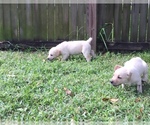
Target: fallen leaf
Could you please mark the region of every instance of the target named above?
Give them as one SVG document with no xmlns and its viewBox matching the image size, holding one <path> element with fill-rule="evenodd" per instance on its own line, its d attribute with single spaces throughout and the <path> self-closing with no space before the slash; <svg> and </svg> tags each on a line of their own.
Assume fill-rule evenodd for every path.
<svg viewBox="0 0 150 125">
<path fill-rule="evenodd" d="M 72 93 L 70 90 L 66 90 L 66 94 L 69 95 L 73 94 Z"/>
<path fill-rule="evenodd" d="M 101 100 L 105 101 L 109 101 L 111 99 L 107 98 L 104 98 Z"/>
<path fill-rule="evenodd" d="M 136 98 L 135 101 L 136 103 L 141 101 L 141 99 L 140 98 Z"/>
<path fill-rule="evenodd" d="M 16 75 L 6 75 L 9 77 L 16 77 Z"/>
<path fill-rule="evenodd" d="M 66 93 L 68 95 L 72 97 L 74 96 L 73 92 L 70 90 L 66 88 L 64 88 L 64 90 Z"/>
<path fill-rule="evenodd" d="M 137 116 L 137 119 L 141 119 L 143 117 L 141 116 Z"/>
<path fill-rule="evenodd" d="M 140 113 L 143 113 L 143 110 L 145 109 L 141 108 L 140 109 Z"/>
<path fill-rule="evenodd" d="M 64 88 L 65 92 L 67 89 L 65 86 Z"/>
<path fill-rule="evenodd" d="M 57 93 L 58 91 L 57 87 L 56 89 L 55 87 L 54 92 Z"/>
<path fill-rule="evenodd" d="M 112 98 L 113 99 L 110 99 L 111 104 L 112 103 L 115 103 L 119 101 L 119 99 Z"/>
<path fill-rule="evenodd" d="M 115 103 L 119 101 L 119 99 L 113 98 L 104 98 L 101 100 L 105 101 L 109 101 L 111 103 Z"/>
<path fill-rule="evenodd" d="M 75 120 L 73 119 L 71 119 L 71 125 L 76 125 Z"/>
</svg>

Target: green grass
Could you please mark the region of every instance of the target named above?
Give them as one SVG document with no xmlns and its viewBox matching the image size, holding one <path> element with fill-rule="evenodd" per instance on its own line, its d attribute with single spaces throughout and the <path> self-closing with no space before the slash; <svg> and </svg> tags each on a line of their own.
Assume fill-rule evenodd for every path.
<svg viewBox="0 0 150 125">
<path fill-rule="evenodd" d="M 149 52 L 136 53 L 120 54 L 107 53 L 103 55 L 98 55 L 96 59 L 91 62 L 87 63 L 82 56 L 75 56 L 71 57 L 68 61 L 64 62 L 57 60 L 52 62 L 45 60 L 47 56 L 47 51 L 40 51 L 35 52 L 26 52 L 0 51 L 0 119 L 3 120 L 31 121 L 69 121 L 72 119 L 76 121 L 99 121 L 106 122 L 111 121 L 115 122 L 120 121 L 150 121 L 150 85 L 146 84 L 144 87 L 144 92 L 141 94 L 137 94 L 136 87 L 127 87 L 126 89 L 122 89 L 121 86 L 117 87 L 113 87 L 109 82 L 109 81 L 113 74 L 113 67 L 117 64 L 122 64 L 126 61 L 135 56 L 141 56 L 150 66 L 150 56 Z M 69 90 L 75 95 L 73 96 L 67 95 L 64 89 L 65 88 Z M 108 99 L 120 99 L 113 103 Z"/>
</svg>

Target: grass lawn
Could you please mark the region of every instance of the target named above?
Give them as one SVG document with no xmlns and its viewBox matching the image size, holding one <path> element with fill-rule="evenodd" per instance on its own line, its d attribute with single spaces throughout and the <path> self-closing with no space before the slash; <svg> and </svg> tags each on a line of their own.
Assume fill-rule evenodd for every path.
<svg viewBox="0 0 150 125">
<path fill-rule="evenodd" d="M 0 119 L 3 120 L 31 121 L 69 121 L 72 119 L 76 121 L 100 121 L 104 122 L 111 121 L 117 122 L 118 121 L 150 121 L 150 84 L 145 84 L 143 88 L 144 92 L 141 94 L 136 93 L 136 87 L 128 87 L 123 90 L 121 86 L 117 87 L 113 87 L 109 82 L 109 81 L 113 74 L 113 69 L 116 64 L 122 64 L 126 61 L 135 56 L 140 56 L 150 65 L 150 52 L 119 54 L 107 53 L 103 55 L 98 55 L 96 59 L 91 62 L 87 63 L 82 56 L 75 56 L 71 57 L 68 61 L 64 62 L 57 60 L 52 62 L 45 60 L 47 56 L 47 51 L 40 51 L 35 52 L 26 52 L 0 51 Z"/>
</svg>

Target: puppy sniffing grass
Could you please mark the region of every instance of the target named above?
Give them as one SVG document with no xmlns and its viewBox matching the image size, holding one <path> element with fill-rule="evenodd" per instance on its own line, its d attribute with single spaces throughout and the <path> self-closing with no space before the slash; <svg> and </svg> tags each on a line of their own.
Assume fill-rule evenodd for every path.
<svg viewBox="0 0 150 125">
<path fill-rule="evenodd" d="M 53 47 L 49 50 L 49 54 L 47 58 L 48 60 L 52 60 L 57 57 L 61 55 L 62 55 L 62 59 L 63 61 L 67 59 L 69 59 L 67 58 L 71 55 L 78 54 L 82 53 L 85 58 L 87 62 L 91 61 L 91 58 L 94 57 L 95 57 L 95 53 L 94 52 L 91 48 L 91 43 L 92 39 L 91 36 L 88 40 L 84 40 L 72 41 L 65 41 L 59 44 L 55 47 Z"/>
<path fill-rule="evenodd" d="M 137 91 L 141 93 L 142 93 L 142 82 L 147 82 L 148 78 L 148 66 L 146 62 L 139 57 L 135 57 L 137 58 L 132 58 L 132 59 L 126 62 L 125 62 L 124 66 L 122 66 L 116 65 L 114 69 L 115 71 L 113 76 L 110 82 L 111 82 L 112 85 L 117 86 L 121 84 L 127 84 L 132 85 L 136 84 L 137 86 Z"/>
</svg>

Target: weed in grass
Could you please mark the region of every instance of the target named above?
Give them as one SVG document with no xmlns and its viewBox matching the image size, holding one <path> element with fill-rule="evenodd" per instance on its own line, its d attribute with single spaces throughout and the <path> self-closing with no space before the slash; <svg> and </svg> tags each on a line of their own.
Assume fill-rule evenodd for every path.
<svg viewBox="0 0 150 125">
<path fill-rule="evenodd" d="M 45 61 L 48 52 L 39 51 L 35 52 L 26 52 L 0 51 L 0 66 L 1 67 L 0 74 L 1 77 L 0 82 L 0 119 L 3 120 L 31 121 L 71 121 L 72 118 L 75 121 L 100 121 L 104 122 L 113 121 L 113 122 L 124 121 L 128 122 L 131 121 L 149 121 L 150 111 L 149 113 L 150 103 L 149 93 L 150 89 L 149 84 L 144 85 L 144 94 L 136 94 L 136 87 L 127 87 L 125 90 L 120 87 L 113 87 L 109 82 L 109 81 L 113 74 L 113 67 L 117 64 L 123 65 L 124 62 L 135 56 L 141 56 L 150 66 L 149 52 L 136 53 L 128 54 L 120 54 L 106 53 L 106 54 L 97 56 L 97 58 L 88 63 L 86 61 L 82 56 L 73 56 L 67 61 L 63 62 L 58 60 L 54 60 L 53 62 Z M 71 96 L 64 91 L 64 88 L 70 91 L 75 95 Z M 117 101 L 111 102 L 110 99 L 117 99 Z M 104 99 L 109 99 L 105 101 Z"/>
</svg>

